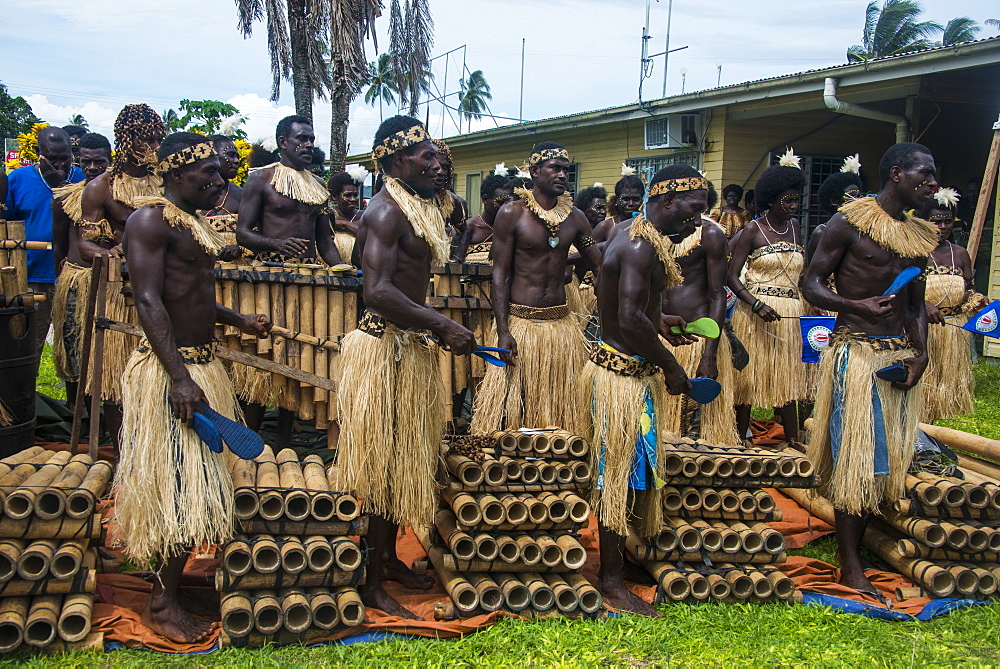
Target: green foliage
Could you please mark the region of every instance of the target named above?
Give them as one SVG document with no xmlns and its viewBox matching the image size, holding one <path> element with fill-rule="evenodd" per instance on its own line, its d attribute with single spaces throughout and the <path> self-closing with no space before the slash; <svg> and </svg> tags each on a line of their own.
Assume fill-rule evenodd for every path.
<svg viewBox="0 0 1000 669">
<path fill-rule="evenodd" d="M 942 40 L 941 45 L 947 46 L 964 42 L 974 41 L 980 29 L 979 23 L 969 17 L 956 17 L 948 22 L 943 31 Z"/>
<path fill-rule="evenodd" d="M 21 96 L 13 97 L 9 95 L 6 85 L 0 83 L 0 138 L 15 138 L 19 135 L 29 131 L 34 124 L 42 121 L 35 116 L 28 102 Z"/>
<path fill-rule="evenodd" d="M 477 70 L 470 73 L 467 79 L 460 79 L 461 95 L 458 107 L 460 113 L 469 123 L 469 128 L 471 132 L 471 119 L 480 120 L 487 107 L 487 101 L 492 99 L 490 87 L 481 70 Z"/>
<path fill-rule="evenodd" d="M 217 134 L 228 119 L 235 116 L 240 124 L 246 121 L 237 108 L 230 104 L 214 100 L 194 100 L 182 99 L 180 103 L 180 114 L 171 108 L 162 114 L 164 122 L 171 132 L 183 131 L 198 132 L 206 135 Z M 227 128 L 225 134 L 234 139 L 247 139 L 246 132 L 239 128 L 235 128 L 231 130 Z"/>
<path fill-rule="evenodd" d="M 1000 439 L 1000 366 L 996 359 L 983 357 L 973 367 L 975 383 L 974 410 L 972 414 L 936 421 L 936 424 L 976 434 L 993 439 Z"/>
<path fill-rule="evenodd" d="M 89 129 L 89 123 L 82 114 L 75 114 L 69 117 L 68 121 L 70 125 L 74 125 Z"/>
<path fill-rule="evenodd" d="M 66 400 L 66 391 L 65 384 L 55 373 L 53 353 L 51 345 L 46 344 L 42 353 L 36 385 L 36 390 L 41 393 L 55 399 Z"/>
<path fill-rule="evenodd" d="M 383 102 L 390 106 L 394 105 L 399 94 L 399 89 L 395 80 L 392 62 L 392 56 L 388 53 L 382 53 L 375 62 L 369 63 L 370 75 L 370 84 L 365 94 L 364 101 L 373 107 L 377 99 L 380 112 L 380 122 L 382 118 L 382 108 Z"/>
<path fill-rule="evenodd" d="M 932 21 L 918 21 L 923 11 L 921 4 L 915 0 L 884 0 L 880 9 L 877 0 L 871 0 L 867 6 L 862 45 L 855 45 L 848 48 L 847 55 L 849 62 L 859 62 L 899 54 L 931 47 L 935 44 L 927 38 L 931 35 L 943 30 L 941 25 Z"/>
</svg>

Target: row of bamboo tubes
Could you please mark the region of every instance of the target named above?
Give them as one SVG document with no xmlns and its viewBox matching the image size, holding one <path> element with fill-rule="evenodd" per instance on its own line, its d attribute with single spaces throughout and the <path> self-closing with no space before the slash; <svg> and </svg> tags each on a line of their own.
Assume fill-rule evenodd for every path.
<svg viewBox="0 0 1000 669">
<path fill-rule="evenodd" d="M 282 630 L 292 634 L 301 634 L 311 629 L 328 631 L 338 627 L 353 627 L 364 621 L 365 608 L 355 588 L 320 588 L 311 589 L 291 588 L 276 590 L 239 590 L 227 593 L 221 599 L 222 627 L 230 637 L 244 637 L 254 633 L 271 636 Z"/>
<path fill-rule="evenodd" d="M 36 648 L 43 648 L 49 646 L 58 639 L 67 643 L 77 643 L 86 639 L 91 631 L 94 594 L 79 593 L 66 595 L 55 594 L 32 597 L 6 597 L 0 600 L 0 653 L 9 653 L 24 645 Z"/>
<path fill-rule="evenodd" d="M 500 535 L 485 532 L 470 533 L 461 529 L 454 514 L 450 510 L 444 509 L 438 512 L 435 518 L 435 526 L 440 537 L 450 549 L 452 561 L 463 571 L 527 570 L 534 567 L 538 568 L 576 570 L 581 569 L 586 560 L 586 553 L 575 537 L 569 534 L 562 534 L 555 537 L 542 533 L 529 534 L 519 533 Z"/>
<path fill-rule="evenodd" d="M 486 457 L 480 463 L 464 455 L 449 453 L 444 456 L 447 469 L 464 488 L 472 488 L 486 486 L 487 491 L 514 483 L 523 486 L 554 486 L 579 488 L 589 485 L 591 477 L 591 469 L 589 463 L 578 460 L 552 461 L 502 456 L 498 458 Z"/>
<path fill-rule="evenodd" d="M 109 463 L 101 461 L 94 462 L 88 454 L 74 455 L 68 451 L 48 451 L 39 446 L 33 446 L 0 461 L 0 500 L 3 506 L 3 517 L 0 521 L 0 536 L 11 536 L 16 533 L 4 529 L 4 520 L 23 521 L 27 519 L 50 521 L 65 517 L 76 520 L 89 520 L 93 513 L 97 499 L 104 493 L 113 472 Z"/>
<path fill-rule="evenodd" d="M 358 327 L 358 278 L 343 279 L 323 268 L 246 266 L 233 263 L 217 263 L 216 299 L 222 304 L 244 314 L 266 313 L 274 325 L 305 336 L 286 337 L 275 334 L 266 340 L 242 333 L 232 326 L 221 326 L 220 338 L 226 347 L 253 355 L 267 357 L 277 362 L 330 379 L 338 378 L 339 338 Z M 336 394 L 272 373 L 272 386 L 276 395 L 286 399 L 282 404 L 291 408 L 303 419 L 315 419 L 317 429 L 326 429 L 336 418 Z"/>
<path fill-rule="evenodd" d="M 16 281 L 16 295 L 22 295 L 29 292 L 27 268 L 27 254 L 25 248 L 17 247 L 13 248 L 0 248 L 0 267 L 13 267 Z M 0 240 L 24 241 L 26 238 L 24 221 L 7 221 L 0 218 Z M 4 296 L 11 297 L 5 290 Z"/>
<path fill-rule="evenodd" d="M 962 469 L 963 479 L 948 477 L 922 472 L 907 476 L 906 485 L 918 502 L 926 507 L 944 507 L 950 509 L 961 509 L 967 506 L 974 514 L 977 510 L 1000 511 L 1000 486 L 997 481 L 970 469 Z"/>
<path fill-rule="evenodd" d="M 29 542 L 23 539 L 0 539 L 0 583 L 7 583 L 16 577 L 25 581 L 39 581 L 47 578 L 58 579 L 69 579 L 76 575 L 82 567 L 86 551 L 86 545 L 84 541 L 37 540 Z"/>
<path fill-rule="evenodd" d="M 547 458 L 563 459 L 568 458 L 586 458 L 589 452 L 589 445 L 582 437 L 558 428 L 531 429 L 523 428 L 518 430 L 497 431 L 493 436 L 496 440 L 497 446 L 496 458 L 504 455 L 522 457 Z"/>
<path fill-rule="evenodd" d="M 755 520 L 781 520 L 781 510 L 776 510 L 773 498 L 763 490 L 754 490 L 681 486 L 663 486 L 660 492 L 664 514 L 672 516 L 680 515 L 686 517 L 699 518 Z"/>
<path fill-rule="evenodd" d="M 319 455 L 310 455 L 300 462 L 294 450 L 285 448 L 276 455 L 268 445 L 264 450 L 254 461 L 240 460 L 233 465 L 234 499 L 237 519 L 244 520 L 259 518 L 266 521 L 286 520 L 296 522 L 310 520 L 322 523 L 335 519 L 339 521 L 352 521 L 360 516 L 360 505 L 356 497 L 337 491 L 337 471 L 333 468 L 327 470 Z"/>
<path fill-rule="evenodd" d="M 711 449 L 694 449 L 683 443 L 666 445 L 664 453 L 664 469 L 667 476 L 677 479 L 727 479 L 732 478 L 744 480 L 760 479 L 797 479 L 808 478 L 813 475 L 813 466 L 805 457 L 794 452 L 784 452 L 778 453 L 765 451 L 766 454 L 712 447 Z"/>
<path fill-rule="evenodd" d="M 511 493 L 472 493 L 444 490 L 441 495 L 453 512 L 458 524 L 465 530 L 489 529 L 496 531 L 570 528 L 575 525 L 580 527 L 588 521 L 591 507 L 583 498 L 573 492 L 565 491 L 515 494 Z"/>
<path fill-rule="evenodd" d="M 287 574 L 296 574 L 306 571 L 321 573 L 336 569 L 350 573 L 360 568 L 363 562 L 362 554 L 357 545 L 345 537 L 312 536 L 308 537 L 257 535 L 251 538 L 239 536 L 228 542 L 223 550 L 221 560 L 222 566 L 231 576 L 240 576 L 253 570 L 260 574 L 269 574 L 280 570 Z"/>
<path fill-rule="evenodd" d="M 752 568 L 730 563 L 716 563 L 708 574 L 699 569 L 682 569 L 669 562 L 644 560 L 640 563 L 658 582 L 658 594 L 663 601 L 705 601 L 710 599 L 720 601 L 752 601 L 789 600 L 795 596 L 796 589 L 793 581 L 776 569 L 762 568 Z"/>
<path fill-rule="evenodd" d="M 628 549 L 637 555 L 642 554 L 644 559 L 661 560 L 670 559 L 685 553 L 703 553 L 722 556 L 723 561 L 732 562 L 753 561 L 753 556 L 759 555 L 759 561 L 766 562 L 780 562 L 786 548 L 784 536 L 764 522 L 745 523 L 741 521 L 725 520 L 684 519 L 673 517 L 667 517 L 663 529 L 655 536 L 644 542 L 634 535 L 626 540 Z M 737 559 L 731 556 L 738 556 L 746 559 Z"/>
</svg>

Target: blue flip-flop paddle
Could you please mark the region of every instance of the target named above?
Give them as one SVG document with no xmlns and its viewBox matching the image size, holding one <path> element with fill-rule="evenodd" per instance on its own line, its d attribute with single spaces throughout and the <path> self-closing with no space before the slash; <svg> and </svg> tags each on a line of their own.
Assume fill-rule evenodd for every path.
<svg viewBox="0 0 1000 669">
<path fill-rule="evenodd" d="M 921 269 L 915 266 L 911 266 L 904 269 L 900 272 L 886 291 L 881 296 L 888 296 L 897 294 L 899 290 L 922 273 Z"/>
<path fill-rule="evenodd" d="M 264 440 L 258 433 L 239 423 L 220 414 L 204 402 L 196 413 L 196 417 L 201 413 L 214 426 L 232 452 L 239 457 L 246 460 L 250 460 L 260 455 L 264 449 Z"/>
<path fill-rule="evenodd" d="M 908 376 L 908 373 L 905 367 L 906 366 L 895 364 L 883 368 L 875 372 L 875 376 L 883 380 L 890 382 L 902 382 L 906 380 Z"/>
<path fill-rule="evenodd" d="M 473 354 L 481 358 L 485 361 L 495 366 L 502 367 L 508 366 L 506 365 L 508 364 L 498 357 L 491 354 L 494 353 L 505 353 L 510 354 L 509 350 L 502 348 L 477 345 L 473 350 Z"/>
<path fill-rule="evenodd" d="M 721 392 L 722 388 L 721 384 L 717 380 L 710 378 L 695 378 L 690 379 L 691 389 L 687 394 L 693 400 L 701 404 L 708 404 L 715 400 Z"/>
<path fill-rule="evenodd" d="M 205 443 L 212 452 L 221 453 L 223 449 L 223 442 L 221 434 L 215 426 L 204 416 L 197 412 L 194 415 L 193 428 L 198 437 Z"/>
</svg>

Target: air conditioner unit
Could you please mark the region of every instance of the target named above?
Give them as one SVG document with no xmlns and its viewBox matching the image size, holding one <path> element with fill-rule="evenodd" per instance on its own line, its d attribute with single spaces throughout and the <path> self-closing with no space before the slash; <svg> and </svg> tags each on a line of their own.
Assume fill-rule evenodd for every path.
<svg viewBox="0 0 1000 669">
<path fill-rule="evenodd" d="M 654 119 L 647 120 L 645 124 L 645 141 L 646 149 L 695 147 L 699 144 L 701 129 L 701 115 L 694 113 L 688 114 L 674 114 Z"/>
</svg>

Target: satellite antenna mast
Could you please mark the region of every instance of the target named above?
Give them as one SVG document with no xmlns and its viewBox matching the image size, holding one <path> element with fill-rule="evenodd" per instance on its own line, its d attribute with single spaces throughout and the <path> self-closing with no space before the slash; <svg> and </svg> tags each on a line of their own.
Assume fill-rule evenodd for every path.
<svg viewBox="0 0 1000 669">
<path fill-rule="evenodd" d="M 666 29 L 665 51 L 650 55 L 648 45 L 652 37 L 650 33 L 650 0 L 646 0 L 646 20 L 643 30 L 640 81 L 640 102 L 642 98 L 641 91 L 643 80 L 652 76 L 653 59 L 660 56 L 664 56 L 664 76 L 662 96 L 666 98 L 668 65 L 669 54 L 678 51 L 688 49 L 687 45 L 670 49 L 670 38 L 673 0 L 668 0 L 668 13 Z"/>
</svg>

